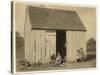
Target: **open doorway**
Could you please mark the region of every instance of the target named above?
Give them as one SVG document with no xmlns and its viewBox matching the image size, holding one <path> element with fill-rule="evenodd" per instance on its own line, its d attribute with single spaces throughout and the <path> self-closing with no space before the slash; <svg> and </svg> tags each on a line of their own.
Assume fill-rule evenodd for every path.
<svg viewBox="0 0 100 75">
<path fill-rule="evenodd" d="M 59 51 L 59 55 L 60 54 L 62 59 L 64 59 L 66 56 L 66 45 L 65 47 L 66 41 L 66 32 L 61 30 L 57 30 L 56 33 L 56 55 L 57 55 Z"/>
</svg>

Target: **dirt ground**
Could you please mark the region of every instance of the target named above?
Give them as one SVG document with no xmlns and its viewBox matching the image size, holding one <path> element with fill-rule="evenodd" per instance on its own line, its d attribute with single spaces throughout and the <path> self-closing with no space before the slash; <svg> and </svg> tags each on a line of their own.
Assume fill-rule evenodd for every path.
<svg viewBox="0 0 100 75">
<path fill-rule="evenodd" d="M 16 68 L 17 72 L 21 72 L 30 71 L 38 71 L 51 70 L 57 70 L 70 69 L 74 69 L 87 68 L 95 68 L 96 66 L 96 52 L 94 51 L 88 51 L 87 54 L 87 61 L 81 62 L 69 62 L 71 63 L 66 62 L 62 65 L 57 66 L 45 65 L 40 65 L 35 67 L 33 66 L 27 67 L 20 65 L 19 66 L 17 62 Z"/>
</svg>

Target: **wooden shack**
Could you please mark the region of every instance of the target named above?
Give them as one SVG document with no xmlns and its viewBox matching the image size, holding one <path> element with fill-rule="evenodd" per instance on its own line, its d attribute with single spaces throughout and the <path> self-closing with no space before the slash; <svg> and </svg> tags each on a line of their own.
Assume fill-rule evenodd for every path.
<svg viewBox="0 0 100 75">
<path fill-rule="evenodd" d="M 50 57 L 54 54 L 57 55 L 58 50 L 60 52 L 62 57 L 65 58 L 66 58 L 67 62 L 76 61 L 76 50 L 80 48 L 84 48 L 83 49 L 86 55 L 86 29 L 79 17 L 76 11 L 68 10 L 53 9 L 40 7 L 31 6 L 27 6 L 25 20 L 25 60 L 26 60 L 33 64 L 36 63 L 46 63 L 50 61 Z"/>
</svg>

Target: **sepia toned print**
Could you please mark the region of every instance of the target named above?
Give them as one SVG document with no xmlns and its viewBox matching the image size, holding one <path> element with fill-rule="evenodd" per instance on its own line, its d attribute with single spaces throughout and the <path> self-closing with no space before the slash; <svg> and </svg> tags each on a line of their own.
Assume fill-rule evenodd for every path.
<svg viewBox="0 0 100 75">
<path fill-rule="evenodd" d="M 15 2 L 13 6 L 12 6 L 15 13 L 14 15 L 13 15 L 15 19 L 12 21 L 15 22 L 15 31 L 13 31 L 15 34 L 15 43 L 16 48 L 15 51 L 15 56 L 16 64 L 14 64 L 16 68 L 15 67 L 16 72 L 20 72 L 37 71 L 56 70 L 71 69 L 90 68 L 95 68 L 96 66 L 96 8 L 94 7 L 89 7 L 69 6 L 65 5 L 45 4 L 41 3 L 37 4 L 35 3 L 21 2 Z"/>
</svg>

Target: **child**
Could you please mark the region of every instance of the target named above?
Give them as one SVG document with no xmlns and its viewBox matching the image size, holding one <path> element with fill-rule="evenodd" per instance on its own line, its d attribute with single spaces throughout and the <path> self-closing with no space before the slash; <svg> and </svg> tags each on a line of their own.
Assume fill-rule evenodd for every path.
<svg viewBox="0 0 100 75">
<path fill-rule="evenodd" d="M 60 65 L 61 61 L 61 54 L 60 56 L 59 51 L 56 59 L 56 64 L 57 66 Z"/>
</svg>

